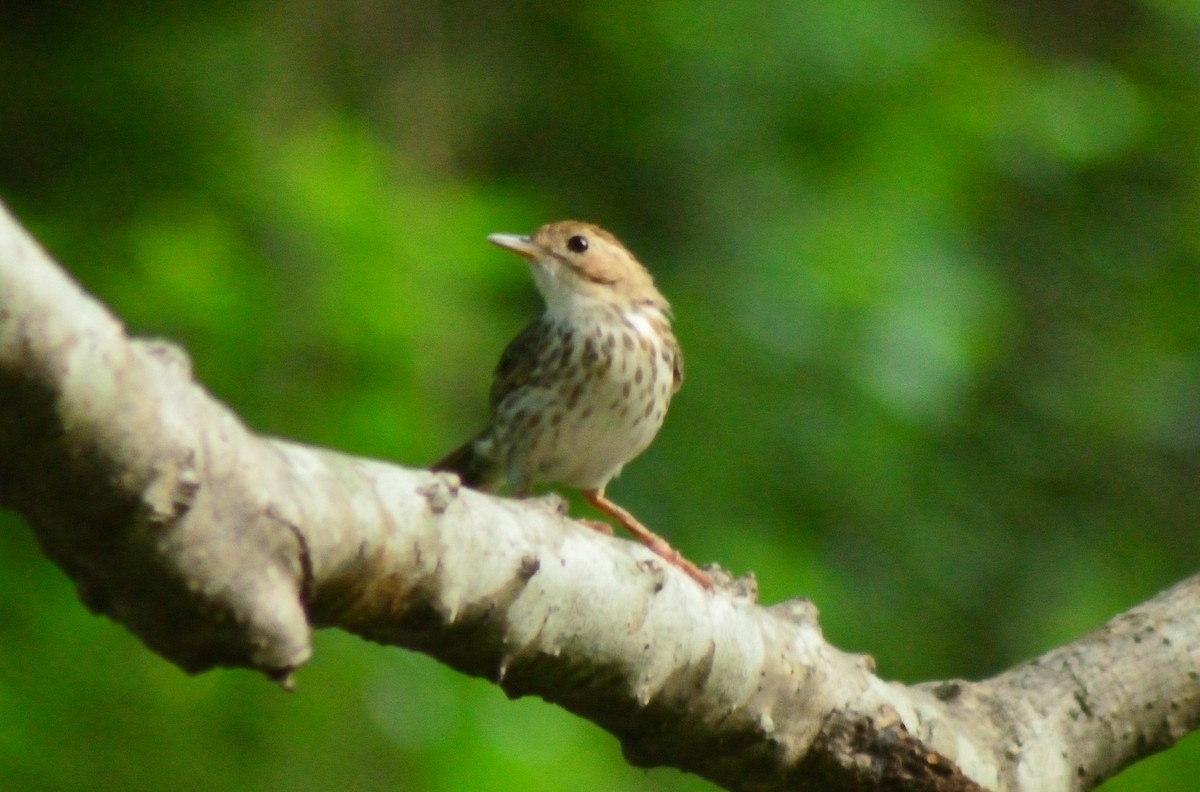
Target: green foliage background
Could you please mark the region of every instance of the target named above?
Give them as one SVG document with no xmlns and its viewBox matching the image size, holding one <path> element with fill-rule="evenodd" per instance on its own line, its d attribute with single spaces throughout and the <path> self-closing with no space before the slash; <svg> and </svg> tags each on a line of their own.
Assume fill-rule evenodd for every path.
<svg viewBox="0 0 1200 792">
<path fill-rule="evenodd" d="M 833 643 L 875 655 L 882 675 L 906 681 L 988 675 L 1075 637 L 1195 570 L 1199 552 L 1200 401 L 1200 4 L 1186 0 L 976 0 L 802 0 L 748 4 L 598 0 L 579 4 L 455 2 L 0 3 L 0 196 L 70 270 L 140 334 L 170 336 L 190 349 L 198 377 L 257 430 L 413 465 L 425 464 L 482 425 L 490 370 L 505 343 L 540 307 L 521 262 L 485 244 L 484 236 L 575 215 L 610 227 L 652 268 L 675 307 L 689 375 L 659 440 L 609 491 L 694 558 L 757 573 L 765 602 L 803 595 L 816 600 Z M 461 678 L 424 658 L 326 631 L 291 697 L 245 671 L 185 677 L 112 623 L 89 616 L 13 514 L 0 516 L 0 788 L 13 789 L 319 790 L 704 789 L 707 783 L 665 769 L 646 773 L 624 766 L 613 738 L 537 700 L 509 702 L 487 683 Z M 1195 738 L 1111 781 L 1105 790 L 1191 790 L 1200 767 Z"/>
</svg>

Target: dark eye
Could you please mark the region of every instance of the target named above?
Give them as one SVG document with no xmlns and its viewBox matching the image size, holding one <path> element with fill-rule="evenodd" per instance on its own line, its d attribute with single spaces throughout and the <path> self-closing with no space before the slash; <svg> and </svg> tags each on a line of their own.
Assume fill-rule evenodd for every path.
<svg viewBox="0 0 1200 792">
<path fill-rule="evenodd" d="M 588 248 L 588 241 L 586 237 L 579 235 L 570 237 L 566 244 L 569 251 L 576 253 L 580 253 L 585 252 Z"/>
</svg>

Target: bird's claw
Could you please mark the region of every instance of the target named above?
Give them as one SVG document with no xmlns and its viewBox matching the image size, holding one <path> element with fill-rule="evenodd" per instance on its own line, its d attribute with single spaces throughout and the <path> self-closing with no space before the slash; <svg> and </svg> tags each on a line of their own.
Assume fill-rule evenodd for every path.
<svg viewBox="0 0 1200 792">
<path fill-rule="evenodd" d="M 611 525 L 603 521 L 586 518 L 580 518 L 578 521 L 587 527 L 600 533 L 610 536 L 614 536 L 614 531 Z"/>
</svg>

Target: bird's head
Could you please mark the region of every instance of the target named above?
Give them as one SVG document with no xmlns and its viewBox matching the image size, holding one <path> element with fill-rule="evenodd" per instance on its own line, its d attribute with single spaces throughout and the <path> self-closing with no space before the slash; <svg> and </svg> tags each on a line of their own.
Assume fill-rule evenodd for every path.
<svg viewBox="0 0 1200 792">
<path fill-rule="evenodd" d="M 517 253 L 528 261 L 534 281 L 545 300 L 549 313 L 566 314 L 598 302 L 615 303 L 622 307 L 648 303 L 664 313 L 669 310 L 668 304 L 655 287 L 652 276 L 612 234 L 592 224 L 571 220 L 544 225 L 529 236 L 509 234 L 491 234 L 488 241 Z"/>
</svg>

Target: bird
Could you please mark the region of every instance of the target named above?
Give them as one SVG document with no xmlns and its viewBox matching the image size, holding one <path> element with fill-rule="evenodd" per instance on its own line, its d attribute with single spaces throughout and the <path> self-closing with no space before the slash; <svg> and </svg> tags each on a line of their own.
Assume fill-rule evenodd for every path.
<svg viewBox="0 0 1200 792">
<path fill-rule="evenodd" d="M 587 502 L 622 525 L 656 554 L 680 569 L 707 590 L 712 587 L 712 578 L 604 494 L 607 486 L 627 463 L 646 450 L 662 426 L 669 404 L 683 382 L 683 355 L 671 328 L 672 310 L 648 271 L 613 234 L 593 224 L 573 219 L 545 224 L 529 235 L 495 233 L 487 240 L 524 258 L 546 309 L 507 345 L 495 370 L 490 392 L 491 425 L 433 465 L 432 470 L 456 472 L 465 486 L 493 493 L 505 489 L 517 497 L 526 497 L 535 483 L 560 484 L 580 491 Z M 591 527 L 611 535 L 607 522 L 584 520 Z"/>
</svg>

